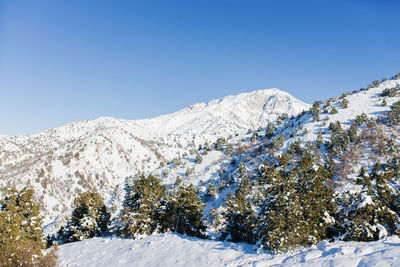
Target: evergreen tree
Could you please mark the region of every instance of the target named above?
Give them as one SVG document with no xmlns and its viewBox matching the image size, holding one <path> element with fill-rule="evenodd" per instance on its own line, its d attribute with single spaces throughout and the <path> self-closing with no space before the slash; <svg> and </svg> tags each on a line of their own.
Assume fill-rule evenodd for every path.
<svg viewBox="0 0 400 267">
<path fill-rule="evenodd" d="M 285 140 L 285 139 L 282 133 L 280 133 L 278 137 L 275 139 L 276 138 L 272 138 L 271 143 L 272 148 L 276 151 L 277 151 L 281 148 L 283 147 Z"/>
<path fill-rule="evenodd" d="M 15 188 L 9 191 L 0 203 L 0 260 L 1 266 L 55 266 L 57 257 L 54 250 L 45 255 L 42 252 L 45 246 L 42 236 L 42 218 L 39 211 L 40 207 L 39 204 L 33 201 L 33 195 L 34 193 L 32 189 L 25 188 L 18 192 Z"/>
<path fill-rule="evenodd" d="M 222 239 L 234 242 L 240 242 L 255 243 L 257 239 L 254 231 L 256 228 L 256 218 L 254 210 L 252 206 L 251 202 L 247 201 L 245 194 L 241 191 L 237 191 L 234 197 L 231 193 L 229 193 L 224 203 L 225 211 L 223 212 L 223 216 L 225 220 L 225 226 L 221 231 L 221 235 Z"/>
<path fill-rule="evenodd" d="M 219 150 L 222 151 L 225 147 L 227 144 L 227 142 L 225 138 L 218 138 L 215 144 L 214 145 L 215 150 Z"/>
<path fill-rule="evenodd" d="M 398 101 L 393 104 L 391 112 L 389 114 L 389 120 L 392 125 L 396 125 L 399 124 L 400 120 L 400 101 Z"/>
<path fill-rule="evenodd" d="M 216 231 L 220 231 L 221 229 L 222 223 L 222 219 L 220 214 L 217 208 L 215 208 L 210 210 L 210 214 L 209 214 L 211 225 Z"/>
<path fill-rule="evenodd" d="M 354 241 L 372 241 L 377 240 L 388 235 L 399 234 L 398 226 L 400 222 L 399 198 L 399 194 L 392 189 L 388 183 L 393 177 L 393 171 L 382 171 L 380 165 L 376 164 L 370 174 L 367 174 L 365 168 L 361 168 L 357 184 L 363 185 L 360 192 L 346 194 L 339 199 L 339 204 L 343 207 L 336 216 L 338 221 L 338 227 L 344 239 Z"/>
<path fill-rule="evenodd" d="M 202 203 L 198 194 L 198 190 L 191 184 L 190 186 L 184 186 L 181 182 L 175 186 L 175 188 L 169 193 L 166 206 L 166 210 L 162 220 L 163 231 L 167 231 L 176 232 L 180 234 L 185 234 L 191 236 L 195 236 L 203 238 L 205 237 L 205 231 L 206 227 L 203 223 L 203 215 L 205 204 Z"/>
<path fill-rule="evenodd" d="M 79 194 L 74 201 L 72 214 L 65 227 L 61 228 L 59 232 L 59 240 L 64 243 L 73 242 L 107 234 L 108 227 L 110 223 L 110 213 L 108 209 L 104 204 L 103 198 L 101 196 L 97 191 L 89 191 Z"/>
<path fill-rule="evenodd" d="M 341 102 L 342 108 L 345 108 L 343 109 L 348 108 L 349 101 L 347 99 L 343 99 Z"/>
<path fill-rule="evenodd" d="M 369 121 L 369 120 L 368 116 L 364 113 L 360 114 L 362 115 L 357 115 L 355 121 L 356 121 L 358 125 L 362 125 L 367 122 Z"/>
<path fill-rule="evenodd" d="M 132 185 L 126 185 L 126 193 L 124 203 L 124 209 L 120 218 L 121 225 L 119 230 L 122 236 L 134 237 L 137 235 L 146 234 L 150 234 L 159 230 L 160 228 L 160 221 L 165 211 L 166 190 L 166 186 L 161 184 L 161 181 L 156 177 L 151 175 L 147 177 L 142 175 L 135 179 Z"/>
<path fill-rule="evenodd" d="M 352 124 L 349 128 L 347 132 L 349 139 L 350 142 L 355 142 L 357 137 L 357 129 L 355 124 Z"/>
<path fill-rule="evenodd" d="M 322 143 L 323 145 L 324 140 L 323 137 L 323 133 L 320 131 L 319 131 L 317 136 L 316 143 L 317 147 L 319 148 Z"/>
<path fill-rule="evenodd" d="M 274 135 L 274 131 L 275 133 L 276 128 L 273 123 L 268 123 L 266 129 L 266 138 L 269 139 L 273 137 Z"/>
<path fill-rule="evenodd" d="M 331 137 L 331 140 L 329 148 L 330 152 L 333 156 L 337 156 L 347 150 L 350 143 L 350 138 L 345 132 L 342 128 L 340 123 L 341 122 L 337 121 L 335 123 L 331 123 L 329 126 L 330 133 Z"/>
<path fill-rule="evenodd" d="M 315 121 L 319 121 L 320 117 L 320 107 L 321 101 L 315 101 L 313 104 L 312 110 L 313 116 L 313 120 Z"/>
<path fill-rule="evenodd" d="M 289 157 L 285 154 L 278 159 L 278 163 L 273 167 L 262 168 L 260 176 L 269 177 L 270 185 L 266 191 L 265 196 L 265 200 L 261 207 L 260 220 L 258 227 L 258 231 L 261 237 L 261 242 L 264 247 L 274 252 L 291 249 L 299 245 L 309 245 L 314 244 L 329 236 L 330 228 L 333 226 L 334 220 L 331 216 L 335 210 L 335 206 L 332 201 L 333 197 L 332 192 L 327 186 L 328 176 L 328 172 L 321 167 L 316 170 L 314 168 L 314 163 L 310 155 L 309 156 L 306 152 L 299 162 L 291 162 Z"/>
<path fill-rule="evenodd" d="M 211 199 L 216 197 L 217 195 L 217 190 L 214 184 L 212 183 L 210 183 L 207 189 L 207 191 L 205 195 L 205 200 L 208 201 Z"/>
<path fill-rule="evenodd" d="M 288 249 L 297 244 L 302 243 L 299 239 L 303 237 L 301 235 L 297 230 L 302 222 L 301 218 L 302 214 L 299 199 L 295 191 L 295 184 L 293 180 L 282 176 L 282 171 L 286 172 L 286 166 L 278 166 L 276 167 L 282 170 L 276 172 L 266 193 L 264 202 L 261 208 L 260 219 L 260 223 L 258 226 L 258 231 L 261 237 L 261 243 L 265 248 L 275 252 Z"/>
<path fill-rule="evenodd" d="M 203 159 L 199 153 L 196 153 L 196 163 L 201 164 Z"/>
<path fill-rule="evenodd" d="M 237 192 L 239 192 L 245 196 L 247 196 L 251 194 L 252 190 L 252 183 L 248 177 L 247 178 L 247 173 L 240 178 L 241 180 L 237 187 Z"/>
</svg>

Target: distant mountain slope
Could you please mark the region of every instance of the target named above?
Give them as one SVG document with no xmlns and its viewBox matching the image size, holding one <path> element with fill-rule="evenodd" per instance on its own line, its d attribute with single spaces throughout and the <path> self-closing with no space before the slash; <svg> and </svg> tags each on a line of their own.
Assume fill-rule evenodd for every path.
<svg viewBox="0 0 400 267">
<path fill-rule="evenodd" d="M 57 216 L 67 213 L 72 201 L 79 192 L 93 188 L 99 190 L 107 200 L 118 202 L 125 178 L 140 172 L 154 171 L 162 162 L 166 163 L 185 154 L 192 153 L 199 145 L 205 142 L 213 143 L 217 138 L 237 134 L 241 134 L 248 130 L 263 127 L 269 122 L 274 120 L 281 114 L 286 113 L 290 116 L 309 109 L 309 105 L 278 89 L 268 89 L 231 96 L 205 103 L 196 104 L 175 113 L 151 119 L 130 121 L 105 117 L 90 121 L 80 121 L 71 123 L 56 129 L 50 129 L 33 135 L 15 136 L 0 136 L 0 186 L 4 188 L 14 186 L 20 187 L 28 185 L 34 188 L 46 216 L 46 222 L 50 222 Z"/>
</svg>

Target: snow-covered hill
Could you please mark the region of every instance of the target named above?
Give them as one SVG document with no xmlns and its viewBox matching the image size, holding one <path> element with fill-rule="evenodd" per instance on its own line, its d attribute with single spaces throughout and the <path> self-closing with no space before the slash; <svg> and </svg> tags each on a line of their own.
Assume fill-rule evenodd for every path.
<svg viewBox="0 0 400 267">
<path fill-rule="evenodd" d="M 129 121 L 105 117 L 90 121 L 80 121 L 68 124 L 56 129 L 50 129 L 33 135 L 17 136 L 0 136 L 0 186 L 4 188 L 29 186 L 35 189 L 37 197 L 41 204 L 48 223 L 58 216 L 67 213 L 75 196 L 80 192 L 93 188 L 99 190 L 111 206 L 119 204 L 125 178 L 141 172 L 147 173 L 168 162 L 186 155 L 193 154 L 200 144 L 215 142 L 220 137 L 245 133 L 249 129 L 253 130 L 275 120 L 281 114 L 295 115 L 304 110 L 309 109 L 309 105 L 278 89 L 267 89 L 223 98 L 206 103 L 195 104 L 175 113 L 151 119 Z"/>
<path fill-rule="evenodd" d="M 308 266 L 341 266 L 345 267 L 352 266 L 400 266 L 400 239 L 396 237 L 385 238 L 379 241 L 366 243 L 356 242 L 339 242 L 329 243 L 325 241 L 309 248 L 298 249 L 291 253 L 274 254 L 261 250 L 255 251 L 253 245 L 200 239 L 173 234 L 151 235 L 143 239 L 139 240 L 112 238 L 97 238 L 68 244 L 60 246 L 58 265 L 63 266 L 186 266 Z"/>
</svg>

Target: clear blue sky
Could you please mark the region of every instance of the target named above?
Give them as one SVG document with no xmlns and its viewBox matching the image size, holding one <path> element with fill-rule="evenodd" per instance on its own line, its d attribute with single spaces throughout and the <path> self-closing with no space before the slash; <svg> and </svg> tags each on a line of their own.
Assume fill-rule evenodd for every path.
<svg viewBox="0 0 400 267">
<path fill-rule="evenodd" d="M 308 102 L 339 95 L 343 92 L 360 88 L 373 80 L 390 76 L 400 71 L 400 0 L 349 0 L 343 1 L 311 0 L 247 1 L 227 0 L 137 1 L 11 0 L 0 0 L 0 134 L 12 135 L 33 133 L 48 128 L 57 127 L 72 121 L 108 116 L 127 119 L 147 118 L 176 111 L 190 104 L 257 89 L 276 87 Z"/>
</svg>

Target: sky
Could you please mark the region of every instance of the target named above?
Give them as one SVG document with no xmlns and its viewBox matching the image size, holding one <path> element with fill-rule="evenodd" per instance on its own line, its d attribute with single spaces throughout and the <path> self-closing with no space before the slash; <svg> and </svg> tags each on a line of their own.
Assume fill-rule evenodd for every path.
<svg viewBox="0 0 400 267">
<path fill-rule="evenodd" d="M 312 0 L 259 0 L 180 0 L 113 1 L 93 0 L 0 0 L 0 134 L 9 135 L 29 134 L 77 120 L 93 119 L 104 116 L 126 119 L 148 118 L 177 111 L 191 104 L 264 88 L 279 88 L 308 103 L 333 97 L 365 86 L 374 80 L 392 76 L 400 70 L 400 19 L 400 0 L 348 0 L 344 1 Z"/>
</svg>

